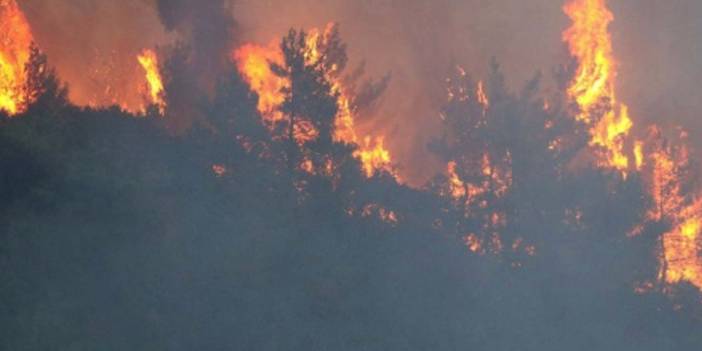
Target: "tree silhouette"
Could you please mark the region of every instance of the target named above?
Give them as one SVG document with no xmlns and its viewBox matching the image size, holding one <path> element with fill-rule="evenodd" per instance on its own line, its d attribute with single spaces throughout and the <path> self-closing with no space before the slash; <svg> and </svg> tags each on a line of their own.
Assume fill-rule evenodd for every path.
<svg viewBox="0 0 702 351">
<path fill-rule="evenodd" d="M 298 165 L 300 160 L 298 153 L 298 139 L 306 138 L 295 133 L 307 134 L 317 132 L 312 142 L 302 142 L 302 146 L 317 154 L 331 145 L 333 138 L 334 119 L 338 110 L 337 98 L 331 89 L 331 85 L 326 75 L 330 68 L 328 54 L 324 53 L 319 59 L 309 60 L 310 51 L 308 34 L 302 30 L 298 31 L 292 30 L 282 39 L 281 48 L 284 58 L 284 65 L 271 64 L 274 73 L 290 82 L 289 87 L 283 90 L 285 98 L 280 110 L 287 116 L 286 130 L 288 145 L 288 166 L 291 170 Z"/>
<path fill-rule="evenodd" d="M 27 79 L 24 86 L 24 94 L 26 99 L 33 108 L 45 111 L 51 111 L 58 112 L 69 103 L 67 101 L 68 90 L 57 78 L 55 70 L 49 66 L 47 56 L 41 52 L 37 45 L 32 43 L 30 47 L 30 57 L 25 68 Z"/>
<path fill-rule="evenodd" d="M 190 90 L 188 54 L 183 53 L 166 66 L 167 77 L 166 92 L 171 108 L 186 104 L 199 114 L 182 133 L 172 134 L 167 117 L 135 116 L 118 108 L 81 108 L 65 103 L 63 89 L 37 50 L 29 67 L 33 103 L 24 115 L 0 120 L 0 338 L 3 349 L 23 350 L 72 349 L 188 350 L 193 349 L 324 350 L 543 350 L 545 346 L 569 350 L 694 350 L 700 348 L 699 290 L 689 285 L 638 293 L 657 278 L 658 260 L 654 247 L 669 223 L 650 223 L 636 238 L 625 237 L 648 209 L 641 178 L 633 173 L 624 180 L 619 174 L 579 163 L 584 148 L 582 126 L 575 124 L 556 97 L 545 109 L 537 75 L 517 94 L 510 91 L 496 64 L 482 86 L 458 70 L 450 80 L 451 97 L 441 110 L 445 129 L 430 147 L 444 163 L 453 162 L 463 190 L 449 195 L 457 184 L 443 174 L 420 190 L 402 185 L 385 173 L 366 179 L 353 155 L 354 146 L 333 141 L 337 99 L 331 79 L 340 77 L 345 61 L 343 46 L 334 31 L 318 38 L 316 60 L 309 60 L 310 36 L 292 30 L 282 43 L 287 58 L 275 71 L 293 83 L 285 93 L 283 132 L 266 129 L 256 108 L 256 97 L 233 71 L 223 75 L 212 98 L 180 96 Z M 467 249 L 462 237 L 473 232 L 489 242 L 498 231 L 503 252 L 493 255 L 475 255 Z M 319 136 L 298 142 L 295 125 L 311 124 Z M 311 173 L 297 169 L 306 157 L 315 163 Z M 370 89 L 364 102 L 383 89 Z M 321 171 L 330 160 L 333 171 Z M 533 257 L 524 249 L 533 244 Z"/>
</svg>

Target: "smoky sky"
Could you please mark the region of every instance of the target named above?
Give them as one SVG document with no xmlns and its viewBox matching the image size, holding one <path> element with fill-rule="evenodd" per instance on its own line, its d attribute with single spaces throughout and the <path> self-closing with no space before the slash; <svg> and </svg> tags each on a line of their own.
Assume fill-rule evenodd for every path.
<svg viewBox="0 0 702 351">
<path fill-rule="evenodd" d="M 347 43 L 351 66 L 365 60 L 368 76 L 378 78 L 391 72 L 392 79 L 378 111 L 357 121 L 362 132 L 382 133 L 406 180 L 418 185 L 443 167 L 426 150 L 426 144 L 439 130 L 438 109 L 445 97 L 444 81 L 452 65 L 461 65 L 476 79 L 485 78 L 491 56 L 500 62 L 510 87 L 515 91 L 539 69 L 545 75 L 544 89 L 549 89 L 550 71 L 568 60 L 567 50 L 561 39 L 561 32 L 570 24 L 561 11 L 564 0 L 241 0 L 234 1 L 148 0 L 116 1 L 106 0 L 25 0 L 20 2 L 27 13 L 37 40 L 72 89 L 87 90 L 80 71 L 94 68 L 105 54 L 116 52 L 118 59 L 130 60 L 142 48 L 168 44 L 174 40 L 174 32 L 183 32 L 183 23 L 187 23 L 193 40 L 202 52 L 217 52 L 227 44 L 248 41 L 268 43 L 292 28 L 320 27 L 331 21 L 339 22 L 342 36 Z M 701 106 L 696 87 L 702 76 L 699 66 L 702 44 L 698 39 L 702 34 L 702 3 L 696 0 L 609 0 L 616 19 L 611 28 L 619 67 L 618 90 L 621 101 L 630 105 L 634 120 L 640 125 L 654 122 L 664 125 L 680 124 L 691 131 L 692 141 L 702 130 L 702 121 L 695 115 Z"/>
<path fill-rule="evenodd" d="M 611 5 L 616 18 L 613 28 L 614 50 L 619 62 L 620 74 L 618 81 L 622 100 L 629 103 L 634 117 L 643 124 L 656 123 L 664 125 L 673 125 L 680 124 L 691 131 L 691 140 L 702 140 L 702 120 L 698 114 L 702 107 L 702 101 L 699 97 L 699 86 L 702 81 L 702 43 L 699 39 L 702 35 L 702 2 L 695 0 L 673 0 L 669 1 L 641 0 L 618 0 Z M 702 142 L 697 142 L 696 147 L 702 147 Z"/>
<path fill-rule="evenodd" d="M 225 71 L 223 65 L 227 63 L 230 50 L 236 44 L 235 21 L 228 6 L 228 2 L 223 0 L 210 0 L 206 1 L 190 0 L 156 0 L 156 5 L 160 20 L 167 30 L 179 33 L 181 37 L 191 48 L 193 64 L 203 85 L 210 85 L 210 90 L 214 85 L 217 75 Z"/>
</svg>

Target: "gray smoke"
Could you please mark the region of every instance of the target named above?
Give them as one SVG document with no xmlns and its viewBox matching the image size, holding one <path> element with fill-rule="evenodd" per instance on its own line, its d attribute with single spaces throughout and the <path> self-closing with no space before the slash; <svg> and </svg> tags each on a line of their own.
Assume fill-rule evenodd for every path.
<svg viewBox="0 0 702 351">
<path fill-rule="evenodd" d="M 181 39 L 190 47 L 192 63 L 197 72 L 201 86 L 210 93 L 213 88 L 218 75 L 226 71 L 226 65 L 230 64 L 229 53 L 235 43 L 234 38 L 236 25 L 229 7 L 229 2 L 225 0 L 210 0 L 206 1 L 190 0 L 155 0 L 160 19 L 166 29 L 178 33 Z"/>
<path fill-rule="evenodd" d="M 76 91 L 95 91 L 100 85 L 84 79 L 84 68 L 72 62 L 85 62 L 88 68 L 101 67 L 94 52 L 116 53 L 115 63 L 131 62 L 134 54 L 143 48 L 172 42 L 176 38 L 186 41 L 198 53 L 193 62 L 205 68 L 201 80 L 206 81 L 220 69 L 229 47 L 239 40 L 268 43 L 292 28 L 321 27 L 332 21 L 340 23 L 342 38 L 347 42 L 351 68 L 365 60 L 367 75 L 378 79 L 391 72 L 392 78 L 378 109 L 358 122 L 364 130 L 383 133 L 407 180 L 418 185 L 442 168 L 426 150 L 426 143 L 438 130 L 437 110 L 444 98 L 444 78 L 452 65 L 460 64 L 476 79 L 485 78 L 490 58 L 494 56 L 501 64 L 510 86 L 515 91 L 538 70 L 545 72 L 545 85 L 552 68 L 568 61 L 567 51 L 561 40 L 561 33 L 569 24 L 561 9 L 566 0 L 241 0 L 236 1 L 152 0 L 115 1 L 109 0 L 24 0 L 20 3 L 27 12 L 38 42 L 58 68 L 59 73 Z M 615 54 L 619 61 L 618 89 L 621 101 L 630 105 L 637 127 L 654 122 L 661 124 L 680 124 L 691 130 L 691 140 L 702 140 L 695 135 L 702 125 L 695 112 L 702 107 L 695 86 L 702 78 L 699 62 L 702 51 L 702 23 L 696 19 L 702 11 L 702 2 L 695 0 L 609 0 L 616 19 L 612 26 Z"/>
</svg>

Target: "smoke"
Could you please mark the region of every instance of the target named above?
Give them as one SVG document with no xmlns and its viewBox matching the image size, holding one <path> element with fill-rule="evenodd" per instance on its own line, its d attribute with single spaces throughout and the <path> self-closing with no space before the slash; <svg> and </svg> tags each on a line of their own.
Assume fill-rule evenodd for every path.
<svg viewBox="0 0 702 351">
<path fill-rule="evenodd" d="M 495 56 L 502 64 L 511 86 L 519 86 L 538 70 L 547 71 L 564 60 L 565 56 L 559 33 L 568 24 L 561 12 L 561 3 L 547 0 L 528 1 L 502 0 L 493 1 L 477 0 L 399 1 L 389 0 L 341 1 L 304 0 L 298 1 L 269 0 L 265 1 L 238 1 L 236 7 L 245 40 L 266 43 L 290 27 L 319 27 L 330 21 L 339 22 L 343 39 L 347 42 L 351 68 L 361 61 L 366 61 L 368 76 L 377 78 L 391 72 L 392 78 L 383 96 L 383 104 L 372 115 L 362 116 L 358 123 L 362 132 L 383 133 L 394 160 L 398 162 L 403 179 L 414 185 L 420 185 L 445 166 L 428 153 L 426 144 L 439 130 L 438 108 L 446 99 L 444 82 L 452 66 L 459 64 L 477 79 L 484 78 L 491 57 Z"/>
<path fill-rule="evenodd" d="M 59 77 L 70 84 L 70 100 L 81 105 L 108 105 L 119 102 L 130 108 L 135 108 L 143 103 L 143 99 L 139 92 L 141 87 L 133 85 L 143 79 L 143 72 L 136 59 L 141 50 L 170 42 L 172 38 L 163 28 L 151 0 L 109 1 L 77 0 L 72 1 L 40 0 L 24 0 L 18 2 L 29 20 L 36 42 L 49 57 L 50 64 L 56 67 Z"/>
<path fill-rule="evenodd" d="M 560 14 L 560 4 L 547 0 L 525 2 L 512 0 L 487 1 L 483 0 L 398 1 L 392 0 L 338 1 L 303 0 L 293 2 L 281 0 L 252 1 L 138 0 L 116 2 L 108 0 L 79 0 L 70 2 L 51 0 L 28 0 L 21 5 L 27 13 L 40 46 L 46 51 L 61 77 L 71 85 L 71 100 L 80 104 L 107 104 L 106 96 L 116 95 L 123 102 L 128 94 L 132 105 L 142 103 L 134 87 L 122 88 L 142 73 L 134 57 L 143 48 L 168 45 L 176 40 L 184 41 L 193 50 L 191 60 L 203 90 L 210 90 L 216 77 L 227 63 L 227 51 L 240 40 L 267 43 L 282 35 L 291 27 L 300 28 L 321 27 L 331 21 L 340 22 L 343 39 L 348 43 L 351 68 L 366 60 L 367 77 L 380 79 L 391 72 L 392 76 L 380 106 L 356 122 L 362 131 L 382 132 L 405 179 L 411 183 L 420 184 L 442 167 L 426 150 L 426 144 L 438 130 L 438 107 L 444 98 L 443 81 L 452 64 L 460 64 L 478 77 L 485 71 L 490 57 L 497 56 L 514 81 L 522 82 L 537 69 L 550 69 L 560 54 L 560 31 L 566 22 Z M 113 91 L 103 92 L 106 86 Z"/>
<path fill-rule="evenodd" d="M 169 129 L 178 135 L 188 129 L 195 120 L 201 119 L 201 112 L 198 108 L 202 99 L 212 98 L 216 84 L 222 75 L 231 73 L 230 53 L 235 44 L 236 25 L 227 1 L 221 0 L 204 1 L 189 0 L 155 0 L 155 5 L 161 22 L 166 30 L 177 34 L 178 42 L 167 49 L 168 60 L 163 68 L 167 80 L 166 89 L 169 106 L 167 118 Z"/>
<path fill-rule="evenodd" d="M 491 57 L 496 57 L 507 77 L 509 86 L 516 90 L 538 70 L 544 71 L 544 89 L 552 89 L 548 78 L 553 68 L 568 61 L 568 54 L 561 40 L 561 34 L 568 22 L 561 9 L 565 1 L 541 0 L 405 0 L 323 1 L 319 0 L 240 1 L 237 6 L 246 39 L 265 42 L 290 26 L 305 27 L 323 25 L 327 20 L 341 23 L 342 36 L 347 41 L 352 64 L 364 59 L 375 76 L 392 71 L 392 80 L 384 98 L 384 107 L 363 124 L 370 130 L 384 130 L 387 134 L 387 143 L 396 159 L 402 164 L 404 177 L 414 183 L 420 183 L 433 174 L 439 166 L 426 152 L 425 143 L 438 127 L 437 108 L 444 98 L 443 81 L 450 65 L 459 64 L 477 79 L 484 78 Z M 608 0 L 616 19 L 612 25 L 615 55 L 619 61 L 618 94 L 630 106 L 636 128 L 643 129 L 651 123 L 680 125 L 691 131 L 692 140 L 702 140 L 695 136 L 702 128 L 702 121 L 696 114 L 702 107 L 696 87 L 702 79 L 699 58 L 702 54 L 702 23 L 695 18 L 702 10 L 702 2 L 694 0 L 676 0 L 663 2 L 652 0 Z"/>
<path fill-rule="evenodd" d="M 156 6 L 161 22 L 167 30 L 178 33 L 180 37 L 191 49 L 192 64 L 198 76 L 198 81 L 207 92 L 211 93 L 219 74 L 225 72 L 229 61 L 229 53 L 235 43 L 234 36 L 236 26 L 227 1 L 222 0 L 199 1 L 195 0 L 156 0 Z"/>
<path fill-rule="evenodd" d="M 656 123 L 667 127 L 679 125 L 691 131 L 691 140 L 696 143 L 696 148 L 702 147 L 700 135 L 702 124 L 697 112 L 702 110 L 702 102 L 699 98 L 698 87 L 702 77 L 702 70 L 699 64 L 702 53 L 702 43 L 698 40 L 702 33 L 702 24 L 697 17 L 702 11 L 702 2 L 694 0 L 675 0 L 663 2 L 651 0 L 618 0 L 611 3 L 616 20 L 612 25 L 615 54 L 618 58 L 620 76 L 618 80 L 622 100 L 628 101 L 632 111 L 632 116 L 641 125 Z"/>
<path fill-rule="evenodd" d="M 565 1 L 543 0 L 295 0 L 209 0 L 135 0 L 127 1 L 95 0 L 25 0 L 21 4 L 29 19 L 38 42 L 58 70 L 59 76 L 70 83 L 72 101 L 79 103 L 103 103 L 105 86 L 137 102 L 134 89 L 122 89 L 121 84 L 142 73 L 134 57 L 142 48 L 167 45 L 177 40 L 187 43 L 194 54 L 191 58 L 198 81 L 205 91 L 211 89 L 214 80 L 227 64 L 227 50 L 241 42 L 251 41 L 267 44 L 291 28 L 321 27 L 332 20 L 339 23 L 343 40 L 347 42 L 351 68 L 366 61 L 366 76 L 379 79 L 389 73 L 392 77 L 380 104 L 372 113 L 361 116 L 357 123 L 362 132 L 382 133 L 405 180 L 413 184 L 421 184 L 444 166 L 426 151 L 426 144 L 439 130 L 438 106 L 445 100 L 444 80 L 452 66 L 459 64 L 476 79 L 484 79 L 492 56 L 500 62 L 510 87 L 515 91 L 538 70 L 544 71 L 546 89 L 550 89 L 548 78 L 552 69 L 569 59 L 560 35 L 569 22 L 560 9 Z M 702 46 L 697 39 L 702 33 L 702 27 L 694 16 L 702 10 L 702 4 L 695 0 L 674 0 L 663 3 L 652 0 L 609 0 L 616 19 L 612 26 L 615 55 L 619 60 L 618 92 L 621 100 L 630 105 L 636 127 L 652 122 L 681 124 L 691 130 L 693 139 L 702 126 L 695 113 L 701 106 L 694 87 L 702 76 L 698 63 Z"/>
</svg>

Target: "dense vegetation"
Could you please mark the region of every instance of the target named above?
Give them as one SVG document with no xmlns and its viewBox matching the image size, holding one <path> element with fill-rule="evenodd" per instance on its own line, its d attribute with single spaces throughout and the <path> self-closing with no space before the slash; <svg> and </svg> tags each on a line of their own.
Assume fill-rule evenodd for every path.
<svg viewBox="0 0 702 351">
<path fill-rule="evenodd" d="M 25 114 L 0 121 L 0 344 L 4 350 L 614 350 L 696 350 L 702 345 L 699 294 L 689 286 L 635 293 L 636 284 L 657 279 L 656 245 L 667 224 L 650 225 L 636 238 L 625 234 L 640 221 L 647 201 L 639 178 L 587 166 L 573 170 L 572 163 L 586 146 L 581 129 L 560 105 L 544 111 L 536 77 L 518 95 L 509 91 L 495 63 L 485 87 L 491 108 L 485 109 L 477 98 L 451 99 L 442 111 L 446 132 L 428 146 L 443 161 L 454 162 L 461 178 L 478 184 L 495 180 L 482 171 L 480 161 L 487 152 L 497 168 L 511 170 L 510 188 L 497 196 L 493 190 L 467 202 L 450 195 L 450 179 L 441 174 L 421 189 L 405 187 L 384 171 L 367 180 L 353 154 L 354 146 L 332 141 L 335 98 L 324 74 L 329 65 L 308 66 L 300 58 L 299 33 L 293 31 L 283 42 L 286 62 L 275 70 L 294 81 L 282 110 L 289 120 L 271 133 L 256 110 L 256 97 L 233 69 L 219 83 L 213 98 L 197 102 L 191 128 L 179 134 L 168 128 L 169 113 L 161 118 L 155 110 L 137 117 L 115 108 L 97 109 L 74 107 L 37 50 L 29 69 L 36 100 Z M 295 116 L 309 118 L 321 134 L 316 140 L 300 144 L 291 138 Z M 504 247 L 496 253 L 471 252 L 463 241 L 468 232 L 486 242 L 498 232 Z M 475 83 L 460 73 L 451 81 L 473 94 Z M 532 255 L 510 247 L 518 239 L 536 248 Z M 304 171 L 296 166 L 305 157 L 312 161 L 315 172 Z M 548 143 L 558 137 L 569 142 L 555 153 Z M 496 210 L 508 217 L 504 223 L 490 220 Z M 342 61 L 343 45 L 331 47 Z M 173 69 L 170 82 L 176 85 L 178 70 Z M 179 67 L 176 54 L 169 67 Z"/>
</svg>

